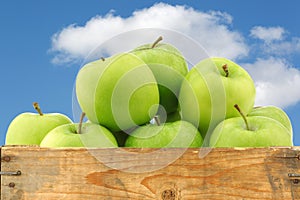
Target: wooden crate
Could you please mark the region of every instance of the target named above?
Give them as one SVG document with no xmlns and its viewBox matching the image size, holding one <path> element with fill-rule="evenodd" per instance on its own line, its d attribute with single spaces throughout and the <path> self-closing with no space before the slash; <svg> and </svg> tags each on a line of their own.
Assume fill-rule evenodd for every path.
<svg viewBox="0 0 300 200">
<path fill-rule="evenodd" d="M 62 199 L 66 200 L 95 199 L 133 199 L 140 200 L 157 199 L 168 200 L 191 199 L 295 199 L 300 199 L 300 166 L 299 162 L 300 154 L 300 147 L 286 148 L 218 148 L 214 149 L 204 148 L 198 148 L 182 149 L 178 148 L 166 149 L 135 149 L 129 148 L 99 149 L 69 148 L 53 149 L 25 146 L 3 146 L 1 150 L 1 173 L 8 173 L 1 176 L 1 200 L 17 200 L 21 199 L 36 200 L 55 200 Z M 10 171 L 14 173 L 20 171 L 20 175 L 9 175 Z"/>
</svg>

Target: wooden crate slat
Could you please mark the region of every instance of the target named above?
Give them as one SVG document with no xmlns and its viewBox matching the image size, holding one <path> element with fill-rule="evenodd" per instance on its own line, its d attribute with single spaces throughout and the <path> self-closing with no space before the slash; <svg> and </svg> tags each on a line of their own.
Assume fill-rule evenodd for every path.
<svg viewBox="0 0 300 200">
<path fill-rule="evenodd" d="M 208 149 L 209 153 L 201 159 L 198 153 L 203 150 L 195 148 L 189 149 L 128 149 L 124 148 L 102 149 L 69 148 L 53 149 L 23 146 L 4 146 L 1 150 L 1 158 L 9 156 L 10 160 L 1 162 L 1 171 L 8 171 L 21 170 L 22 176 L 1 176 L 1 199 L 28 199 L 32 200 L 39 199 L 119 199 L 202 199 L 300 199 L 300 183 L 297 178 L 289 177 L 289 173 L 300 173 L 300 166 L 298 156 L 300 149 L 296 148 L 248 148 L 244 149 L 224 148 Z"/>
</svg>

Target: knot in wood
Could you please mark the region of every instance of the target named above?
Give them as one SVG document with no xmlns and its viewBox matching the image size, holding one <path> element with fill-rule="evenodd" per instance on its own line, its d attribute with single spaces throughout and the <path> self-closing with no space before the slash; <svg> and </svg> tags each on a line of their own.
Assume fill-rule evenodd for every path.
<svg viewBox="0 0 300 200">
<path fill-rule="evenodd" d="M 11 159 L 10 156 L 5 156 L 1 159 L 6 162 L 10 162 Z"/>
<path fill-rule="evenodd" d="M 162 199 L 163 200 L 175 200 L 176 198 L 176 191 L 173 189 L 166 189 L 168 190 L 164 190 L 161 195 Z"/>
<path fill-rule="evenodd" d="M 11 188 L 14 188 L 15 187 L 15 183 L 14 182 L 10 182 L 8 186 Z"/>
</svg>

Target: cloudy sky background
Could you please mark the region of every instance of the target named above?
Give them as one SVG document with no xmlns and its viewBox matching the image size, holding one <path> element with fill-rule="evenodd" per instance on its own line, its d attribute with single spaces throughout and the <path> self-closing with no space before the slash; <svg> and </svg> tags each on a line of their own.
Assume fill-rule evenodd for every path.
<svg viewBox="0 0 300 200">
<path fill-rule="evenodd" d="M 5 114 L 5 118 L 1 124 L 2 139 L 10 120 L 19 113 L 31 110 L 31 100 L 42 100 L 41 105 L 52 107 L 47 110 L 65 113 L 72 118 L 72 95 L 73 86 L 77 72 L 87 58 L 91 59 L 91 53 L 96 47 L 103 54 L 108 55 L 130 49 L 147 41 L 153 41 L 155 32 L 151 34 L 140 34 L 136 37 L 128 37 L 124 40 L 111 41 L 111 39 L 135 30 L 141 30 L 145 33 L 148 29 L 173 31 L 190 39 L 190 48 L 180 43 L 176 37 L 165 38 L 165 42 L 169 42 L 181 49 L 192 64 L 196 64 L 197 58 L 202 59 L 202 55 L 197 57 L 197 48 L 202 47 L 209 56 L 221 56 L 235 61 L 247 70 L 254 80 L 257 90 L 256 105 L 274 105 L 282 108 L 288 113 L 293 123 L 295 135 L 294 140 L 296 145 L 300 143 L 299 113 L 300 109 L 300 58 L 300 26 L 297 20 L 300 16 L 295 8 L 300 4 L 292 0 L 288 6 L 286 1 L 263 1 L 247 1 L 239 5 L 238 1 L 229 1 L 226 5 L 218 1 L 166 1 L 162 2 L 148 1 L 131 1 L 126 4 L 116 1 L 103 4 L 103 2 L 94 0 L 84 6 L 83 0 L 76 3 L 54 1 L 45 5 L 32 0 L 23 7 L 36 11 L 29 14 L 14 1 L 10 3 L 0 3 L 1 27 L 6 27 L 1 40 L 4 44 L 1 48 L 3 63 L 2 69 L 10 66 L 11 71 L 3 75 L 1 86 L 3 103 L 1 107 Z M 16 61 L 28 54 L 31 59 L 42 53 L 42 57 L 36 58 L 34 67 L 30 68 L 32 60 L 24 59 L 22 65 Z M 15 19 L 8 12 L 13 5 L 17 5 L 21 15 Z M 17 40 L 23 32 L 28 36 L 22 40 Z M 33 34 L 39 33 L 37 38 L 30 36 L 30 26 Z M 38 41 L 44 42 L 42 48 L 38 48 Z M 47 79 L 41 78 L 41 71 Z M 19 85 L 8 89 L 9 85 Z M 54 96 L 48 96 L 43 93 L 51 94 Z M 34 95 L 37 90 L 40 95 Z M 12 105 L 15 109 L 9 110 Z M 28 21 L 30 17 L 34 22 Z M 14 26 L 24 27 L 19 29 Z M 6 43 L 9 50 L 5 49 Z M 43 52 L 35 52 L 42 49 Z"/>
<path fill-rule="evenodd" d="M 129 17 L 122 17 L 112 9 L 109 13 L 101 15 L 97 15 L 88 20 L 84 25 L 71 24 L 56 33 L 52 37 L 52 43 L 51 50 L 53 53 L 52 63 L 59 65 L 78 63 L 88 57 L 90 52 L 95 48 L 118 34 L 137 29 L 150 28 L 166 29 L 173 30 L 192 38 L 206 50 L 209 56 L 219 56 L 234 60 L 244 67 L 248 71 L 255 81 L 257 89 L 257 105 L 275 105 L 284 108 L 296 104 L 300 99 L 300 71 L 290 61 L 287 57 L 293 54 L 300 53 L 300 37 L 294 37 L 290 38 L 287 30 L 280 26 L 262 26 L 258 25 L 251 28 L 247 36 L 232 28 L 234 17 L 230 13 L 218 11 L 200 11 L 189 6 L 177 5 L 173 6 L 165 3 L 156 3 L 152 7 L 136 10 Z M 122 46 L 128 46 L 128 50 L 137 45 L 147 41 L 151 41 L 156 40 L 146 35 L 139 35 L 125 41 L 118 41 L 123 43 Z M 111 55 L 117 52 L 123 51 L 123 49 L 119 50 L 117 44 L 113 46 L 103 46 L 103 51 Z M 247 62 L 242 60 L 247 58 L 252 54 L 257 55 Z M 181 45 L 174 41 L 168 41 L 174 45 Z"/>
</svg>

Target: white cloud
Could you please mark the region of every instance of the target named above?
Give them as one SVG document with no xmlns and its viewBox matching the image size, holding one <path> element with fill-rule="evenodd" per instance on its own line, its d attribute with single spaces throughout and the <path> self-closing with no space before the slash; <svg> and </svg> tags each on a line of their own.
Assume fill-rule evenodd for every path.
<svg viewBox="0 0 300 200">
<path fill-rule="evenodd" d="M 164 35 L 164 41 L 172 44 L 178 48 L 186 56 L 187 60 L 193 64 L 207 56 L 219 56 L 234 60 L 241 58 L 246 58 L 250 50 L 256 53 L 254 55 L 261 57 L 250 63 L 245 63 L 241 65 L 250 73 L 256 84 L 257 92 L 256 105 L 275 105 L 284 108 L 294 104 L 300 101 L 300 71 L 296 68 L 292 67 L 283 56 L 290 55 L 294 53 L 300 52 L 300 38 L 295 37 L 290 40 L 287 39 L 287 31 L 281 27 L 269 27 L 255 26 L 250 31 L 250 36 L 259 39 L 254 46 L 246 44 L 244 36 L 237 31 L 232 29 L 233 17 L 227 13 L 218 11 L 203 12 L 186 6 L 173 6 L 162 3 L 158 3 L 149 8 L 138 10 L 134 12 L 128 17 L 117 16 L 113 11 L 103 16 L 96 16 L 87 21 L 85 25 L 81 26 L 74 24 L 70 25 L 53 35 L 51 52 L 53 53 L 54 57 L 52 61 L 57 64 L 66 64 L 81 61 L 87 57 L 93 59 L 123 51 L 127 51 L 132 49 L 139 45 L 152 42 L 160 35 Z M 257 55 L 257 52 L 263 54 Z"/>
<path fill-rule="evenodd" d="M 255 81 L 257 93 L 256 101 L 256 105 L 275 105 L 284 108 L 295 104 L 300 101 L 300 94 L 299 90 L 300 86 L 300 70 L 290 64 L 286 58 L 296 53 L 300 53 L 300 38 L 295 37 L 291 39 L 286 37 L 288 31 L 280 27 L 268 27 L 256 26 L 251 29 L 251 36 L 260 39 L 262 43 L 257 43 L 252 51 L 261 50 L 262 55 L 252 63 L 244 64 L 243 65 L 247 70 Z"/>
<path fill-rule="evenodd" d="M 285 30 L 284 28 L 280 27 L 270 27 L 256 26 L 251 29 L 250 34 L 252 37 L 257 38 L 263 40 L 268 43 L 269 42 L 276 40 L 282 40 L 286 31 Z"/>
<path fill-rule="evenodd" d="M 298 53 L 300 52 L 300 39 L 299 37 L 287 38 L 288 32 L 288 31 L 281 27 L 268 27 L 256 26 L 251 29 L 250 37 L 251 36 L 258 39 L 262 40 L 254 45 L 254 48 L 262 50 L 263 53 L 267 55 L 278 56 L 284 56 L 288 55 L 289 56 L 293 54 Z"/>
<path fill-rule="evenodd" d="M 300 86 L 300 72 L 297 68 L 291 67 L 289 63 L 286 60 L 278 58 L 271 57 L 266 59 L 257 59 L 254 63 L 242 64 L 242 65 L 249 73 L 254 80 L 256 85 L 257 94 L 256 99 L 256 105 L 275 105 L 284 108 L 295 104 L 300 101 L 300 94 L 299 90 Z"/>
<path fill-rule="evenodd" d="M 272 42 L 269 44 L 262 47 L 264 52 L 269 54 L 281 56 L 287 55 L 291 55 L 300 52 L 300 39 L 299 37 L 295 37 L 288 41 L 286 40 L 278 42 Z"/>
<path fill-rule="evenodd" d="M 128 37 L 120 41 L 121 40 L 106 42 L 112 37 L 125 32 L 138 29 L 149 28 L 163 29 L 172 30 L 185 35 L 191 38 L 200 44 L 208 52 L 209 56 L 221 56 L 233 59 L 247 55 L 248 49 L 241 34 L 236 31 L 230 30 L 230 26 L 232 22 L 232 17 L 227 13 L 216 11 L 206 12 L 202 12 L 186 6 L 173 6 L 163 3 L 159 3 L 147 8 L 133 12 L 131 16 L 124 18 L 117 16 L 112 12 L 104 16 L 96 16 L 89 20 L 84 26 L 80 26 L 73 24 L 65 28 L 52 36 L 52 46 L 51 50 L 54 54 L 53 62 L 57 64 L 68 63 L 80 60 L 86 57 L 91 51 L 101 44 L 100 51 L 110 54 L 124 50 L 127 46 L 127 50 L 143 43 L 148 43 L 154 40 L 154 34 L 146 34 L 145 31 L 141 34 L 130 38 Z M 180 45 L 177 40 L 178 38 L 164 38 L 175 46 Z M 193 52 L 193 49 L 188 50 Z"/>
</svg>

